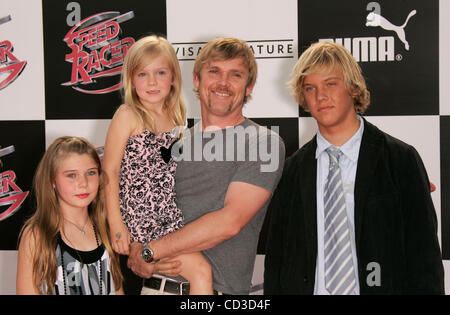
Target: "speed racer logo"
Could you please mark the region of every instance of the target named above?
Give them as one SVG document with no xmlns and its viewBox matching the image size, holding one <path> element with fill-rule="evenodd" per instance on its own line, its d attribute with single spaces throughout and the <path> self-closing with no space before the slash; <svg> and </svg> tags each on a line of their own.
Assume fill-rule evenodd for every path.
<svg viewBox="0 0 450 315">
<path fill-rule="evenodd" d="M 20 75 L 24 69 L 27 63 L 26 61 L 19 61 L 13 53 L 13 46 L 11 42 L 6 40 L 0 42 L 0 90 L 4 89 L 17 79 Z M 10 15 L 0 18 L 0 25 L 5 23 L 11 21 L 11 17 Z"/>
<path fill-rule="evenodd" d="M 124 14 L 117 12 L 105 12 L 94 15 L 83 20 L 76 24 L 65 36 L 64 40 L 72 51 L 71 53 L 65 56 L 65 61 L 72 63 L 72 69 L 70 81 L 62 84 L 64 86 L 70 86 L 76 90 L 84 93 L 93 94 L 103 94 L 115 91 L 120 88 L 120 82 L 115 82 L 110 86 L 104 86 L 106 78 L 113 76 L 120 76 L 123 64 L 124 58 L 128 50 L 135 41 L 132 37 L 120 38 L 121 32 L 119 24 L 133 18 L 135 13 L 131 11 Z"/>
<path fill-rule="evenodd" d="M 28 195 L 29 193 L 28 191 L 24 192 L 17 186 L 16 181 L 16 176 L 15 171 L 9 170 L 4 172 L 0 172 L 0 208 L 0 221 L 1 221 L 13 215 L 20 207 Z M 11 146 L 0 150 L 0 157 L 10 153 L 14 152 L 14 146 Z M 9 206 L 4 211 L 2 210 L 3 206 Z"/>
</svg>

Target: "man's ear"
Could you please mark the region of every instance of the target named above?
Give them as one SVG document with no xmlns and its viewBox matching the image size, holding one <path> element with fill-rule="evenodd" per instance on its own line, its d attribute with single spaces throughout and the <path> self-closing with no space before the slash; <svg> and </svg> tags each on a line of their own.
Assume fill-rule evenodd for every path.
<svg viewBox="0 0 450 315">
<path fill-rule="evenodd" d="M 196 89 L 198 90 L 200 81 L 200 79 L 198 75 L 194 73 L 193 76 L 193 82 Z"/>
<path fill-rule="evenodd" d="M 246 95 L 247 97 L 251 95 L 252 92 L 255 85 L 255 83 L 252 84 L 247 86 L 246 89 Z"/>
</svg>

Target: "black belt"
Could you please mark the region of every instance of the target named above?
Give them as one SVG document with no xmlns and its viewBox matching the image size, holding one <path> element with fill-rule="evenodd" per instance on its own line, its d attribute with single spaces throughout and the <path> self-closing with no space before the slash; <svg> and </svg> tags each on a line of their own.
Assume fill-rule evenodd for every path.
<svg viewBox="0 0 450 315">
<path fill-rule="evenodd" d="M 180 295 L 189 295 L 190 286 L 189 282 L 184 282 L 175 280 L 173 279 L 167 278 L 163 289 L 162 290 L 164 292 Z M 162 283 L 162 278 L 151 277 L 150 279 L 144 279 L 144 286 L 153 289 L 160 291 Z M 216 295 L 230 295 L 219 291 L 215 290 L 214 289 L 213 294 Z"/>
<path fill-rule="evenodd" d="M 184 282 L 166 278 L 166 280 L 164 286 L 161 291 L 165 292 L 170 293 L 178 295 L 189 295 L 189 293 L 190 287 L 189 282 Z M 154 277 L 149 278 L 151 279 L 144 279 L 144 286 L 152 289 L 161 290 L 162 283 L 163 283 L 162 279 Z"/>
</svg>

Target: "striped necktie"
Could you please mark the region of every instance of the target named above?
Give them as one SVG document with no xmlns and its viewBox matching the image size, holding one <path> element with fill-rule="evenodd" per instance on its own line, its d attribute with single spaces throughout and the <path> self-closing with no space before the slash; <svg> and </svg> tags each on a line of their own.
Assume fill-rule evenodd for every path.
<svg viewBox="0 0 450 315">
<path fill-rule="evenodd" d="M 326 150 L 330 161 L 329 172 L 324 190 L 324 204 L 325 226 L 324 243 L 325 265 L 325 288 L 333 295 L 341 295 L 352 294 L 356 285 L 355 269 L 353 263 L 349 224 L 347 216 L 346 206 L 340 167 L 339 166 L 339 159 L 342 154 L 341 150 L 331 147 Z"/>
</svg>

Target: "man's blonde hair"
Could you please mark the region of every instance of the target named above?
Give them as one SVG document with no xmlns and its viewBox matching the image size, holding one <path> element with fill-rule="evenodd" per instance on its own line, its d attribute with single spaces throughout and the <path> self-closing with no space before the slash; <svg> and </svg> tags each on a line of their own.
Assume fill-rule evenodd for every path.
<svg viewBox="0 0 450 315">
<path fill-rule="evenodd" d="M 364 113 L 370 104 L 370 93 L 367 89 L 365 81 L 360 67 L 348 50 L 341 45 L 328 42 L 318 42 L 311 45 L 300 57 L 293 70 L 293 78 L 288 82 L 293 91 L 294 96 L 297 102 L 308 112 L 308 108 L 303 93 L 303 84 L 306 76 L 313 73 L 324 70 L 324 69 L 331 73 L 336 66 L 342 71 L 346 87 L 354 102 L 355 111 L 360 114 Z"/>
</svg>

